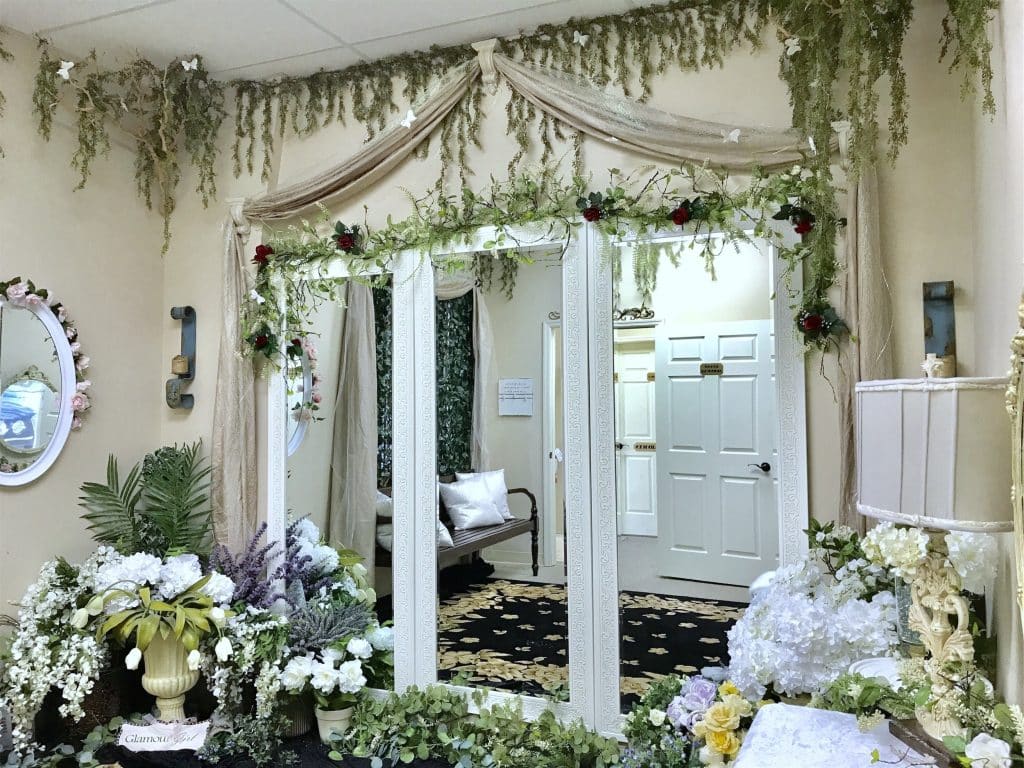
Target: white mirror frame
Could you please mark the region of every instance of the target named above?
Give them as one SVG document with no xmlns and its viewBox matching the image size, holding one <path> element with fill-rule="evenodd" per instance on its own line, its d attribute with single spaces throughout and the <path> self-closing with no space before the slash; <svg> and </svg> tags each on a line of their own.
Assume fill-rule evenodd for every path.
<svg viewBox="0 0 1024 768">
<path fill-rule="evenodd" d="M 619 711 L 619 653 L 617 531 L 613 443 L 612 273 L 610 263 L 603 263 L 598 250 L 602 237 L 593 224 L 578 225 L 563 261 L 562 319 L 566 409 L 565 441 L 566 499 L 577 499 L 576 525 L 567 526 L 568 580 L 569 701 L 554 703 L 553 710 L 562 719 L 580 719 L 608 736 L 621 736 L 623 716 Z M 437 683 L 436 415 L 434 273 L 429 255 L 408 250 L 397 255 L 393 267 L 393 512 L 394 516 L 393 583 L 395 634 L 395 690 Z M 788 294 L 780 288 L 774 298 L 777 412 L 780 418 L 779 461 L 780 566 L 798 561 L 806 552 L 807 498 L 805 362 L 803 345 L 792 322 Z M 264 509 L 269 541 L 283 541 L 287 515 L 286 478 L 288 412 L 284 374 L 278 370 L 264 378 L 267 487 Z M 527 718 L 534 719 L 553 704 L 544 698 L 491 690 L 484 705 L 519 701 Z M 482 244 L 497 239 L 497 230 L 488 228 L 435 258 L 487 251 Z M 534 248 L 562 247 L 563 239 L 537 240 L 528 230 L 505 230 Z M 310 272 L 308 277 L 349 277 L 346 266 L 340 261 Z M 770 242 L 777 276 L 785 266 Z M 802 284 L 799 266 L 792 274 L 793 284 Z M 475 688 L 447 685 L 452 690 L 469 693 Z M 591 412 L 590 400 L 600 405 Z"/>
<path fill-rule="evenodd" d="M 591 416 L 593 526 L 594 530 L 592 557 L 599 591 L 596 603 L 598 612 L 595 651 L 598 672 L 595 727 L 605 735 L 622 738 L 624 716 L 620 710 L 620 644 L 618 566 L 618 523 L 616 512 L 615 431 L 613 376 L 613 280 L 610 260 L 595 257 L 590 262 L 590 351 L 591 361 L 590 398 L 596 406 Z M 765 241 L 773 263 L 772 275 L 776 289 L 773 300 L 776 410 L 779 419 L 778 460 L 779 566 L 799 562 L 807 553 L 808 501 L 806 431 L 805 352 L 793 321 L 788 292 L 778 282 L 788 265 L 778 257 L 778 249 L 772 241 Z M 796 236 L 784 228 L 776 230 L 785 243 L 796 243 Z M 798 264 L 791 274 L 792 284 L 802 286 L 802 270 Z M 679 231 L 664 234 L 666 238 L 678 239 Z"/>
<path fill-rule="evenodd" d="M 51 439 L 36 459 L 26 468 L 17 472 L 0 472 L 0 486 L 10 487 L 28 484 L 37 479 L 51 467 L 63 449 L 71 430 L 74 415 L 71 400 L 77 390 L 74 357 L 64 329 L 53 311 L 47 305 L 16 307 L 7 302 L 2 305 L 7 308 L 34 313 L 46 329 L 54 343 L 60 370 L 60 406 L 57 422 Z"/>
<path fill-rule="evenodd" d="M 313 389 L 313 378 L 312 367 L 306 351 L 304 347 L 299 358 L 302 366 L 302 391 L 303 395 L 302 406 L 308 406 L 310 402 L 309 398 Z M 287 448 L 287 456 L 291 457 L 298 449 L 304 440 L 309 428 L 309 421 L 305 419 L 298 419 L 294 429 L 289 438 Z M 292 418 L 290 408 L 288 418 Z"/>
</svg>

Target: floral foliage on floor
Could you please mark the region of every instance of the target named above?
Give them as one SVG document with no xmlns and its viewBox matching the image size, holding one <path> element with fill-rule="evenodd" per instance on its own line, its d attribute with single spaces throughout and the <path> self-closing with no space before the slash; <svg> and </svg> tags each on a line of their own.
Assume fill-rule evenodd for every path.
<svg viewBox="0 0 1024 768">
<path fill-rule="evenodd" d="M 278 761 L 289 707 L 315 698 L 320 707 L 350 706 L 366 686 L 389 688 L 393 677 L 393 635 L 390 627 L 379 625 L 373 611 L 376 599 L 358 555 L 324 544 L 319 530 L 306 518 L 288 526 L 285 552 L 277 559 L 273 547 L 262 543 L 262 529 L 243 552 L 233 554 L 222 547 L 210 548 L 209 470 L 197 445 L 162 449 L 148 456 L 123 477 L 111 456 L 106 483 L 86 483 L 81 491 L 85 517 L 100 547 L 80 565 L 58 558 L 46 564 L 21 601 L 12 640 L 0 681 L 0 704 L 11 712 L 15 755 L 27 761 L 42 752 L 33 735 L 35 719 L 53 685 L 60 692 L 59 715 L 69 723 L 82 719 L 94 702 L 90 697 L 101 675 L 115 662 L 134 672 L 144 663 L 148 675 L 155 675 L 153 649 L 163 643 L 178 644 L 189 673 L 203 677 L 214 702 L 214 729 L 203 754 L 210 759 L 246 755 L 262 766 Z"/>
</svg>

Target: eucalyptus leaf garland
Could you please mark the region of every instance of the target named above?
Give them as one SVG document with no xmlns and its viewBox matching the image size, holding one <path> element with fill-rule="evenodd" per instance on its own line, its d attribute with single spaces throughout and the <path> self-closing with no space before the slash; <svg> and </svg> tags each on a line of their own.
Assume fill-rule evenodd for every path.
<svg viewBox="0 0 1024 768">
<path fill-rule="evenodd" d="M 437 266 L 450 271 L 472 269 L 483 287 L 492 287 L 500 270 L 501 291 L 510 297 L 519 263 L 530 260 L 523 247 L 535 242 L 560 240 L 567 248 L 574 229 L 590 221 L 608 241 L 631 235 L 639 241 L 634 255 L 639 287 L 648 302 L 655 286 L 661 250 L 648 247 L 654 235 L 674 230 L 691 236 L 685 243 L 713 277 L 715 258 L 724 245 L 764 238 L 773 241 L 788 268 L 779 281 L 791 296 L 794 319 L 809 349 L 833 349 L 847 328 L 829 303 L 828 292 L 836 280 L 835 236 L 841 224 L 833 195 L 820 193 L 831 188 L 813 169 L 796 166 L 782 173 L 755 172 L 748 187 L 734 192 L 731 177 L 702 166 L 685 166 L 667 171 L 644 169 L 628 176 L 613 168 L 604 191 L 590 191 L 591 180 L 579 177 L 563 181 L 550 166 L 538 173 L 520 173 L 477 192 L 465 187 L 458 196 L 434 188 L 422 197 L 409 197 L 413 215 L 379 229 L 332 224 L 325 208 L 318 221 L 306 221 L 270 235 L 255 250 L 257 273 L 254 290 L 243 308 L 243 353 L 281 366 L 284 340 L 309 334 L 308 318 L 318 302 L 330 296 L 330 282 L 318 278 L 328 264 L 341 260 L 354 278 L 380 282 L 400 251 L 417 250 L 424 254 L 420 268 L 429 268 L 432 255 L 444 254 L 451 245 L 467 242 L 482 228 L 496 229 L 495 239 L 483 244 L 486 252 L 441 260 Z M 793 245 L 783 240 L 779 227 L 791 226 L 802 238 Z M 804 266 L 804 285 L 795 285 L 790 278 L 796 265 Z M 612 262 L 616 282 L 622 273 L 621 264 Z"/>
</svg>

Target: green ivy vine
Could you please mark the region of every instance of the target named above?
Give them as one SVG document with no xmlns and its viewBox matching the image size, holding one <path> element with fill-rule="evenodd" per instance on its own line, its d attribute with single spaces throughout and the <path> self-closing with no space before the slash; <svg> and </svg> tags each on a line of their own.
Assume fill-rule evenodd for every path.
<svg viewBox="0 0 1024 768">
<path fill-rule="evenodd" d="M 851 125 L 850 167 L 853 176 L 877 154 L 880 81 L 890 81 L 889 157 L 894 160 L 907 140 L 907 89 L 902 57 L 906 33 L 913 16 L 914 0 L 672 0 L 622 13 L 544 25 L 531 32 L 499 41 L 499 50 L 512 57 L 574 73 L 600 87 L 612 86 L 642 101 L 651 95 L 654 78 L 672 68 L 693 71 L 721 65 L 740 46 L 760 47 L 769 26 L 783 44 L 778 69 L 789 90 L 794 125 L 821 149 L 807 161 L 817 170 L 821 198 L 831 189 L 828 150 L 832 122 L 844 116 Z M 109 150 L 108 124 L 118 125 L 137 141 L 136 183 L 149 206 L 156 192 L 165 225 L 165 251 L 184 154 L 199 173 L 197 190 L 206 204 L 215 193 L 216 136 L 225 118 L 225 86 L 210 79 L 199 56 L 173 61 L 163 68 L 141 59 L 113 71 L 99 67 L 94 56 L 66 71 L 43 42 L 34 100 L 40 133 L 48 137 L 56 104 L 67 97 L 77 115 L 78 147 L 71 161 L 85 184 L 93 159 Z M 384 129 L 395 115 L 426 94 L 436 75 L 475 56 L 471 46 L 458 45 L 402 54 L 333 71 L 262 81 L 234 80 L 234 173 L 254 172 L 260 148 L 263 179 L 268 179 L 274 148 L 288 130 L 307 136 L 332 123 L 351 119 L 365 126 L 368 139 Z M 993 113 L 991 46 L 985 29 L 999 7 L 999 0 L 948 0 L 940 36 L 939 57 L 961 74 L 964 97 L 981 87 L 983 112 Z M 535 143 L 543 146 L 542 165 L 552 162 L 558 142 L 568 143 L 575 156 L 574 173 L 580 174 L 581 135 L 514 94 L 506 104 L 508 134 L 516 140 L 510 175 Z M 438 191 L 454 165 L 464 188 L 471 173 L 466 152 L 480 143 L 484 91 L 478 81 L 435 132 L 442 164 Z M 429 154 L 429 138 L 416 149 L 420 158 Z"/>
<path fill-rule="evenodd" d="M 469 241 L 480 228 L 495 228 L 495 239 L 483 244 L 486 252 L 440 262 L 446 270 L 474 269 L 479 281 L 493 280 L 493 253 L 499 253 L 502 265 L 518 264 L 529 258 L 519 250 L 530 242 L 560 240 L 567 246 L 573 231 L 585 221 L 593 223 L 608 241 L 633 233 L 638 239 L 639 287 L 648 299 L 656 283 L 658 250 L 644 247 L 655 232 L 675 229 L 694 236 L 686 242 L 713 277 L 715 257 L 725 244 L 765 237 L 775 242 L 781 257 L 790 266 L 780 280 L 790 293 L 795 320 L 809 348 L 833 348 L 846 328 L 829 303 L 828 292 L 838 276 L 834 242 L 841 222 L 831 190 L 812 169 L 796 166 L 784 172 L 756 171 L 746 189 L 731 192 L 730 176 L 701 166 L 684 166 L 666 171 L 647 169 L 627 176 L 612 168 L 604 191 L 589 191 L 590 180 L 577 176 L 566 182 L 553 169 L 516 175 L 478 192 L 465 187 L 459 195 L 448 195 L 434 187 L 422 197 L 409 197 L 413 215 L 379 229 L 332 224 L 325 208 L 318 221 L 308 221 L 271 234 L 255 250 L 256 285 L 242 313 L 246 354 L 280 366 L 284 340 L 307 333 L 307 315 L 326 289 L 316 276 L 324 265 L 341 259 L 356 278 L 378 280 L 375 274 L 389 271 L 395 254 L 408 249 L 424 253 L 423 265 L 452 245 Z M 785 221 L 802 238 L 793 245 L 779 235 L 777 221 Z M 792 285 L 791 274 L 796 265 L 804 266 L 803 285 Z M 502 289 L 513 290 L 514 270 L 503 265 L 502 274 L 510 276 Z M 613 274 L 621 275 L 621 265 L 613 262 Z"/>
</svg>

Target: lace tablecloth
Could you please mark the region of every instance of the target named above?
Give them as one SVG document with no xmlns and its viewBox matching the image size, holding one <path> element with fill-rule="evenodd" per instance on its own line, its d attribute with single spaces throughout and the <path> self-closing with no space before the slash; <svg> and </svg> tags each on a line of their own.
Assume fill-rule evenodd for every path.
<svg viewBox="0 0 1024 768">
<path fill-rule="evenodd" d="M 867 733 L 860 731 L 855 717 L 847 714 L 784 704 L 772 704 L 762 708 L 756 716 L 732 768 L 876 768 L 880 765 L 892 768 L 904 768 L 934 764 L 931 758 L 923 757 L 889 734 L 886 723 Z M 879 761 L 873 759 L 873 750 L 878 750 Z"/>
</svg>

